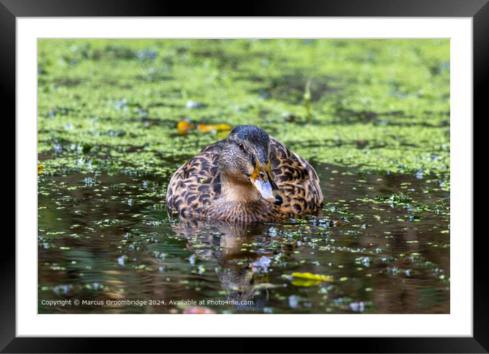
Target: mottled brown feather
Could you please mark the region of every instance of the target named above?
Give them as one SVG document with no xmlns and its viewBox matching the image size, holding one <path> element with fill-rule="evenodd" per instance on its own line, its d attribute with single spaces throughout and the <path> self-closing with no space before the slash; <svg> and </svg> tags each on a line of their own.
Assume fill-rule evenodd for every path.
<svg viewBox="0 0 489 354">
<path fill-rule="evenodd" d="M 169 183 L 167 194 L 167 204 L 170 211 L 184 218 L 218 220 L 229 222 L 247 222 L 272 221 L 306 214 L 315 213 L 320 209 L 323 199 L 318 177 L 314 169 L 308 162 L 289 150 L 285 145 L 270 137 L 270 158 L 272 174 L 272 178 L 278 186 L 283 202 L 280 207 L 261 199 L 257 201 L 239 204 L 224 203 L 221 198 L 221 182 L 218 164 L 218 159 L 225 141 L 220 141 L 204 148 L 201 152 L 179 168 L 172 177 Z"/>
<path fill-rule="evenodd" d="M 324 200 L 317 174 L 313 167 L 305 160 L 296 154 L 290 151 L 286 146 L 275 139 L 271 137 L 270 142 L 270 152 L 273 178 L 278 187 L 283 199 L 283 203 L 280 208 L 280 213 L 292 216 L 315 213 L 319 210 Z"/>
</svg>

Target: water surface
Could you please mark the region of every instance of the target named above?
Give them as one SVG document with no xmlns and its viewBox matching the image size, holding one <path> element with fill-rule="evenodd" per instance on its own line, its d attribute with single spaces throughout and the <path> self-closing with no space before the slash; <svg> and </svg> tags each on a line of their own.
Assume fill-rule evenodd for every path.
<svg viewBox="0 0 489 354">
<path fill-rule="evenodd" d="M 282 223 L 264 224 L 247 228 L 225 225 L 182 222 L 168 218 L 164 201 L 166 180 L 149 175 L 137 176 L 129 174 L 73 173 L 39 176 L 39 313 L 362 313 L 449 313 L 449 193 L 440 187 L 440 180 L 426 175 L 367 174 L 354 169 L 312 162 L 319 174 L 326 201 L 321 215 Z M 292 273 L 307 273 L 327 276 L 327 281 L 293 277 Z M 48 300 L 72 300 L 55 306 Z"/>
</svg>

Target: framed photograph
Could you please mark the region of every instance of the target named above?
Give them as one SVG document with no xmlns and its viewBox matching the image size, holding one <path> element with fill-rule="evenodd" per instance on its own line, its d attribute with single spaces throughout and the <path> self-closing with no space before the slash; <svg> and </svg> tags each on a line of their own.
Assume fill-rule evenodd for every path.
<svg viewBox="0 0 489 354">
<path fill-rule="evenodd" d="M 257 352 L 488 352 L 488 300 L 484 234 L 474 230 L 474 126 L 488 114 L 481 89 L 487 85 L 489 56 L 489 6 L 487 0 L 407 1 L 265 2 L 241 11 L 205 3 L 196 7 L 148 1 L 0 1 L 1 39 L 1 81 L 7 130 L 16 132 L 6 151 L 15 146 L 15 187 L 14 230 L 5 233 L 2 247 L 1 340 L 2 352 Z"/>
</svg>

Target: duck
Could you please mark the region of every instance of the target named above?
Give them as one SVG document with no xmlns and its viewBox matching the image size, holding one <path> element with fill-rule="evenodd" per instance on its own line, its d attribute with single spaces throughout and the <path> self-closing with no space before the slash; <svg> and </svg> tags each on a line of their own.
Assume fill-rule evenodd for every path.
<svg viewBox="0 0 489 354">
<path fill-rule="evenodd" d="M 253 125 L 241 125 L 233 128 L 226 138 L 210 145 L 177 169 L 172 176 L 167 187 L 166 200 L 169 215 L 178 215 L 180 218 L 231 223 L 242 223 L 273 222 L 318 213 L 324 201 L 318 174 L 308 161 L 288 149 L 285 145 L 266 133 L 263 129 Z"/>
</svg>

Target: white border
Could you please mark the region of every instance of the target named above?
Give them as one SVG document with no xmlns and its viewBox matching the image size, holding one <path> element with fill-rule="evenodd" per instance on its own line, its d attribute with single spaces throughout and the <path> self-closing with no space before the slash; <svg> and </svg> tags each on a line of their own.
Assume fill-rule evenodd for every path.
<svg viewBox="0 0 489 354">
<path fill-rule="evenodd" d="M 17 155 L 16 252 L 17 336 L 24 336 L 302 336 L 472 336 L 472 86 L 472 18 L 445 19 L 441 18 L 285 18 L 171 18 L 17 18 L 17 86 L 16 149 Z M 37 315 L 37 143 L 37 58 L 36 51 L 37 39 L 55 37 L 96 38 L 280 38 L 451 38 L 451 315 L 188 315 Z"/>
</svg>

